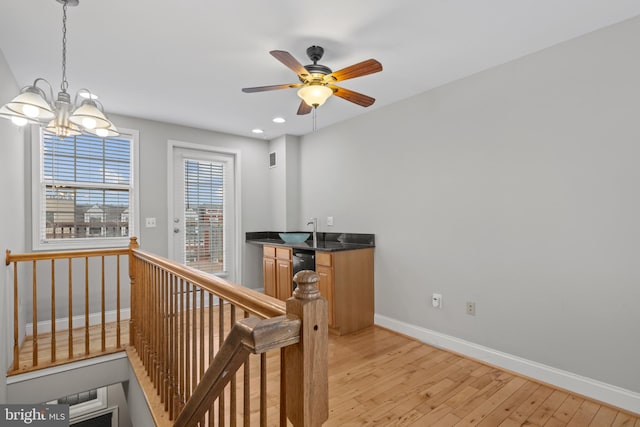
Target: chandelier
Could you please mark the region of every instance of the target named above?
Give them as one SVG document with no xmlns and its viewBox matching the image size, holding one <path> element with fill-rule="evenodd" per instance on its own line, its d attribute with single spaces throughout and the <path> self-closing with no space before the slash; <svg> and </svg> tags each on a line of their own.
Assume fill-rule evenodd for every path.
<svg viewBox="0 0 640 427">
<path fill-rule="evenodd" d="M 74 136 L 89 133 L 102 137 L 118 136 L 119 132 L 113 123 L 107 118 L 101 103 L 97 100 L 97 96 L 86 89 L 79 89 L 72 104 L 68 91 L 68 84 L 66 74 L 66 62 L 67 6 L 78 6 L 79 0 L 56 0 L 63 5 L 62 36 L 62 80 L 57 98 L 54 102 L 52 85 L 44 78 L 37 78 L 32 85 L 24 87 L 14 99 L 0 108 L 0 117 L 9 119 L 18 126 L 23 126 L 29 123 L 42 125 L 48 131 L 60 137 Z M 38 85 L 39 83 L 48 90 L 48 94 Z"/>
</svg>

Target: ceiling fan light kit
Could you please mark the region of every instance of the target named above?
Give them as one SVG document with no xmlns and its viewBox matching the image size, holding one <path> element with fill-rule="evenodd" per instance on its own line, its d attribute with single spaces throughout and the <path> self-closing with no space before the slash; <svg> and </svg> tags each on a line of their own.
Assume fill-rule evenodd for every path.
<svg viewBox="0 0 640 427">
<path fill-rule="evenodd" d="M 305 86 L 298 90 L 297 94 L 305 103 L 311 107 L 317 107 L 323 105 L 328 98 L 333 94 L 333 91 L 328 87 L 324 85 L 319 85 L 311 85 Z"/>
<path fill-rule="evenodd" d="M 66 36 L 67 6 L 78 6 L 80 0 L 55 0 L 63 5 L 62 72 L 62 81 L 58 95 L 54 102 L 52 85 L 44 78 L 37 78 L 31 86 L 24 87 L 16 97 L 8 103 L 0 108 L 0 117 L 9 119 L 18 126 L 23 126 L 29 123 L 42 125 L 48 131 L 60 137 L 79 135 L 84 132 L 103 137 L 120 135 L 117 128 L 107 117 L 101 103 L 97 100 L 97 96 L 86 89 L 79 90 L 73 103 L 67 90 L 68 84 L 66 77 Z M 42 82 L 46 84 L 49 90 L 49 97 L 38 84 Z M 78 96 L 85 98 L 78 107 Z"/>
<path fill-rule="evenodd" d="M 287 51 L 275 50 L 269 53 L 297 74 L 300 83 L 283 84 L 257 87 L 243 88 L 243 92 L 250 93 L 292 88 L 299 88 L 297 94 L 302 100 L 298 109 L 297 115 L 308 114 L 314 109 L 324 104 L 328 98 L 333 95 L 367 108 L 374 103 L 375 99 L 366 95 L 337 86 L 333 83 L 382 71 L 382 66 L 376 59 L 369 59 L 334 72 L 326 66 L 318 63 L 324 53 L 324 49 L 319 46 L 312 46 L 306 49 L 307 57 L 314 63 L 304 66 Z"/>
</svg>

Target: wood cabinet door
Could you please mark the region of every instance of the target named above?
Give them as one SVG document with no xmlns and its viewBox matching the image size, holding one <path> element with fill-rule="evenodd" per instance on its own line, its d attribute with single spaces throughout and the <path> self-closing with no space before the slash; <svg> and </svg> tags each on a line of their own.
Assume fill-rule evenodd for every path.
<svg viewBox="0 0 640 427">
<path fill-rule="evenodd" d="M 292 274 L 292 263 L 290 260 L 286 260 L 276 259 L 276 275 L 277 297 L 285 302 L 292 294 L 293 289 Z"/>
<path fill-rule="evenodd" d="M 264 294 L 277 298 L 276 287 L 276 270 L 275 259 L 266 257 L 263 260 L 263 272 Z"/>
<path fill-rule="evenodd" d="M 328 320 L 328 325 L 331 327 L 335 327 L 334 302 L 334 272 L 333 268 L 320 265 L 316 265 L 316 272 L 320 279 L 318 284 L 321 295 L 327 300 Z"/>
</svg>

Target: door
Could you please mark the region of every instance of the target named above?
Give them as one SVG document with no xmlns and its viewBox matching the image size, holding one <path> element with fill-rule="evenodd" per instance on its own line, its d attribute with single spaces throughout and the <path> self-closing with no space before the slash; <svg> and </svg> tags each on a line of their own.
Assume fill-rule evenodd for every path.
<svg viewBox="0 0 640 427">
<path fill-rule="evenodd" d="M 223 277 L 234 282 L 238 280 L 237 275 L 236 243 L 237 239 L 236 219 L 235 168 L 235 157 L 231 154 L 173 146 L 173 180 L 172 257 L 176 261 L 211 274 Z"/>
</svg>

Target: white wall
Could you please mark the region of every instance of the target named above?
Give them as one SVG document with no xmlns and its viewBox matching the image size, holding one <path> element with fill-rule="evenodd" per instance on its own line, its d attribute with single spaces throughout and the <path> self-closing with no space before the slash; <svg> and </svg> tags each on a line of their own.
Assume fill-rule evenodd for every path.
<svg viewBox="0 0 640 427">
<path fill-rule="evenodd" d="M 244 244 L 244 232 L 264 230 L 271 228 L 271 216 L 265 213 L 270 212 L 268 168 L 268 141 L 226 134 L 130 117 L 111 115 L 110 117 L 118 127 L 139 130 L 139 176 L 141 229 L 139 235 L 141 249 L 167 257 L 168 249 L 168 237 L 167 232 L 168 222 L 167 177 L 166 170 L 168 141 L 172 140 L 237 150 L 241 153 L 240 175 L 242 197 L 241 204 L 242 219 L 241 243 L 244 262 L 241 284 L 253 288 L 262 287 L 261 268 L 254 268 L 261 265 L 261 253 L 259 248 Z M 157 228 L 144 228 L 145 217 L 156 217 Z"/>
<path fill-rule="evenodd" d="M 335 216 L 335 231 L 376 233 L 375 292 L 377 314 L 640 393 L 640 337 L 638 333 L 640 290 L 640 196 L 640 59 L 637 42 L 640 38 L 640 17 L 439 88 L 304 137 L 301 146 L 301 218 Z M 429 303 L 432 292 L 443 293 L 443 309 L 433 309 Z M 465 315 L 465 301 L 476 301 L 476 317 Z"/>
<path fill-rule="evenodd" d="M 24 180 L 25 160 L 25 144 L 24 129 L 15 127 L 10 121 L 0 118 L 0 143 L 1 149 L 0 166 L 0 201 L 0 249 L 3 255 L 5 250 L 9 249 L 16 253 L 24 252 L 25 244 L 24 236 L 25 222 L 25 184 Z M 0 340 L 3 344 L 0 353 L 0 404 L 7 402 L 6 385 L 6 370 L 11 362 L 11 351 L 13 347 L 13 325 L 12 321 L 13 309 L 13 294 L 8 269 L 3 261 L 0 276 Z M 19 89 L 4 57 L 0 50 L 0 106 L 16 95 Z"/>
</svg>

